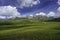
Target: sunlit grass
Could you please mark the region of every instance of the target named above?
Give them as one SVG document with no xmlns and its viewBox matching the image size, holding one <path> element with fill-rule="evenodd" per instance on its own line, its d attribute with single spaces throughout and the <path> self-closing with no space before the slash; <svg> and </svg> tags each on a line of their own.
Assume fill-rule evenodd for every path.
<svg viewBox="0 0 60 40">
<path fill-rule="evenodd" d="M 60 40 L 60 22 L 42 22 L 35 20 L 27 20 L 29 21 L 25 20 L 16 20 L 12 21 L 14 20 L 9 20 L 7 23 L 7 24 L 0 25 L 0 40 Z M 13 24 L 6 25 L 11 22 Z M 5 21 L 4 22 L 5 24 Z"/>
</svg>

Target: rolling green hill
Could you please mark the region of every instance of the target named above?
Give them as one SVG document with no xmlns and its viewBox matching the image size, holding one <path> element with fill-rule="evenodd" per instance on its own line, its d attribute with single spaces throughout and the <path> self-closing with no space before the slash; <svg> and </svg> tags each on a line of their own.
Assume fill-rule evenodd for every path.
<svg viewBox="0 0 60 40">
<path fill-rule="evenodd" d="M 60 40 L 60 22 L 42 22 L 38 20 L 6 20 L 4 21 L 0 21 L 0 40 Z"/>
</svg>

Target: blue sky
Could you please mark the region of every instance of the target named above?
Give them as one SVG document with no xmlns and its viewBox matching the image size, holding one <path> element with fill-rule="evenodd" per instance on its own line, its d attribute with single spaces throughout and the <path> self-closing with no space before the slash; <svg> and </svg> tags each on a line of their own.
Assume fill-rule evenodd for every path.
<svg viewBox="0 0 60 40">
<path fill-rule="evenodd" d="M 48 0 L 50 1 L 46 0 L 41 0 L 41 3 L 32 7 L 30 7 L 21 9 L 19 10 L 23 13 L 35 12 L 39 12 L 42 11 L 43 12 L 56 11 L 56 10 L 58 7 L 59 6 L 55 0 Z"/>
<path fill-rule="evenodd" d="M 3 12 L 3 10 L 7 11 L 7 10 L 5 10 L 7 8 L 8 9 L 7 7 L 9 6 L 13 8 L 16 7 L 14 12 L 19 12 L 20 13 L 20 15 L 30 15 L 30 14 L 36 14 L 36 13 L 44 12 L 45 14 L 48 14 L 49 12 L 54 12 L 54 13 L 59 15 L 60 11 L 58 11 L 58 9 L 60 6 L 59 4 L 60 3 L 60 0 L 0 0 L 0 8 L 2 11 Z M 1 7 L 3 7 L 3 8 L 6 7 L 5 9 L 2 10 Z M 9 10 L 8 14 L 12 10 Z M 2 14 L 3 15 L 4 13 L 2 13 L 0 15 Z M 16 10 L 18 10 L 16 11 Z M 59 10 L 60 10 L 60 9 Z M 6 14 L 6 13 L 5 13 Z M 14 15 L 14 14 L 13 14 Z"/>
</svg>

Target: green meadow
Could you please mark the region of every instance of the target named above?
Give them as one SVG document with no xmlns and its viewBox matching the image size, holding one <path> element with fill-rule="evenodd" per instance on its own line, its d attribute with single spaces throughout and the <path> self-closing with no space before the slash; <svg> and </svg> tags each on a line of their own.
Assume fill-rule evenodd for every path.
<svg viewBox="0 0 60 40">
<path fill-rule="evenodd" d="M 60 40 L 60 22 L 43 22 L 45 21 L 41 22 L 40 20 L 1 20 L 0 23 L 0 40 Z"/>
</svg>

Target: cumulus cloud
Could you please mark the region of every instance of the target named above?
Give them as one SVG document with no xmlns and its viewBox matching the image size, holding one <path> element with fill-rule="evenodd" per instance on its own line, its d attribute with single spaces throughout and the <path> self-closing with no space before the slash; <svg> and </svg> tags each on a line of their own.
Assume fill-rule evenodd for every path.
<svg viewBox="0 0 60 40">
<path fill-rule="evenodd" d="M 31 14 L 32 15 L 28 15 L 31 17 L 35 16 Z"/>
<path fill-rule="evenodd" d="M 9 5 L 14 6 L 20 8 L 29 7 L 33 7 L 31 6 L 36 5 L 40 3 L 40 0 L 0 0 L 2 6 L 3 5 Z"/>
<path fill-rule="evenodd" d="M 45 16 L 46 14 L 44 12 L 40 12 L 39 15 Z"/>
<path fill-rule="evenodd" d="M 20 3 L 20 8 L 27 7 L 31 7 L 31 6 L 39 4 L 41 2 L 38 0 L 17 0 L 18 3 Z"/>
<path fill-rule="evenodd" d="M 58 11 L 56 16 L 59 17 L 60 17 L 60 6 L 57 8 L 57 12 Z M 60 0 L 57 1 L 58 5 L 60 5 L 60 1 Z M 59 15 L 58 16 L 58 14 L 59 14 Z"/>
<path fill-rule="evenodd" d="M 57 1 L 58 5 L 60 5 L 60 0 Z"/>
<path fill-rule="evenodd" d="M 20 15 L 21 14 L 17 11 L 16 7 L 8 6 L 0 6 L 0 18 L 6 18 L 4 17 L 10 18 L 15 17 Z"/>
<path fill-rule="evenodd" d="M 60 0 L 57 1 L 58 5 L 60 5 Z M 60 12 L 60 7 L 57 8 L 58 12 Z"/>
<path fill-rule="evenodd" d="M 37 15 L 39 15 L 39 13 L 34 14 Z"/>
<path fill-rule="evenodd" d="M 60 8 L 59 6 L 57 10 L 60 12 Z"/>
<path fill-rule="evenodd" d="M 6 17 L 4 16 L 0 16 L 0 19 L 6 19 Z"/>
<path fill-rule="evenodd" d="M 55 17 L 56 16 L 54 12 L 49 12 L 47 15 L 47 17 Z"/>
<path fill-rule="evenodd" d="M 46 13 L 42 12 L 38 13 L 36 15 L 46 16 Z"/>
</svg>

